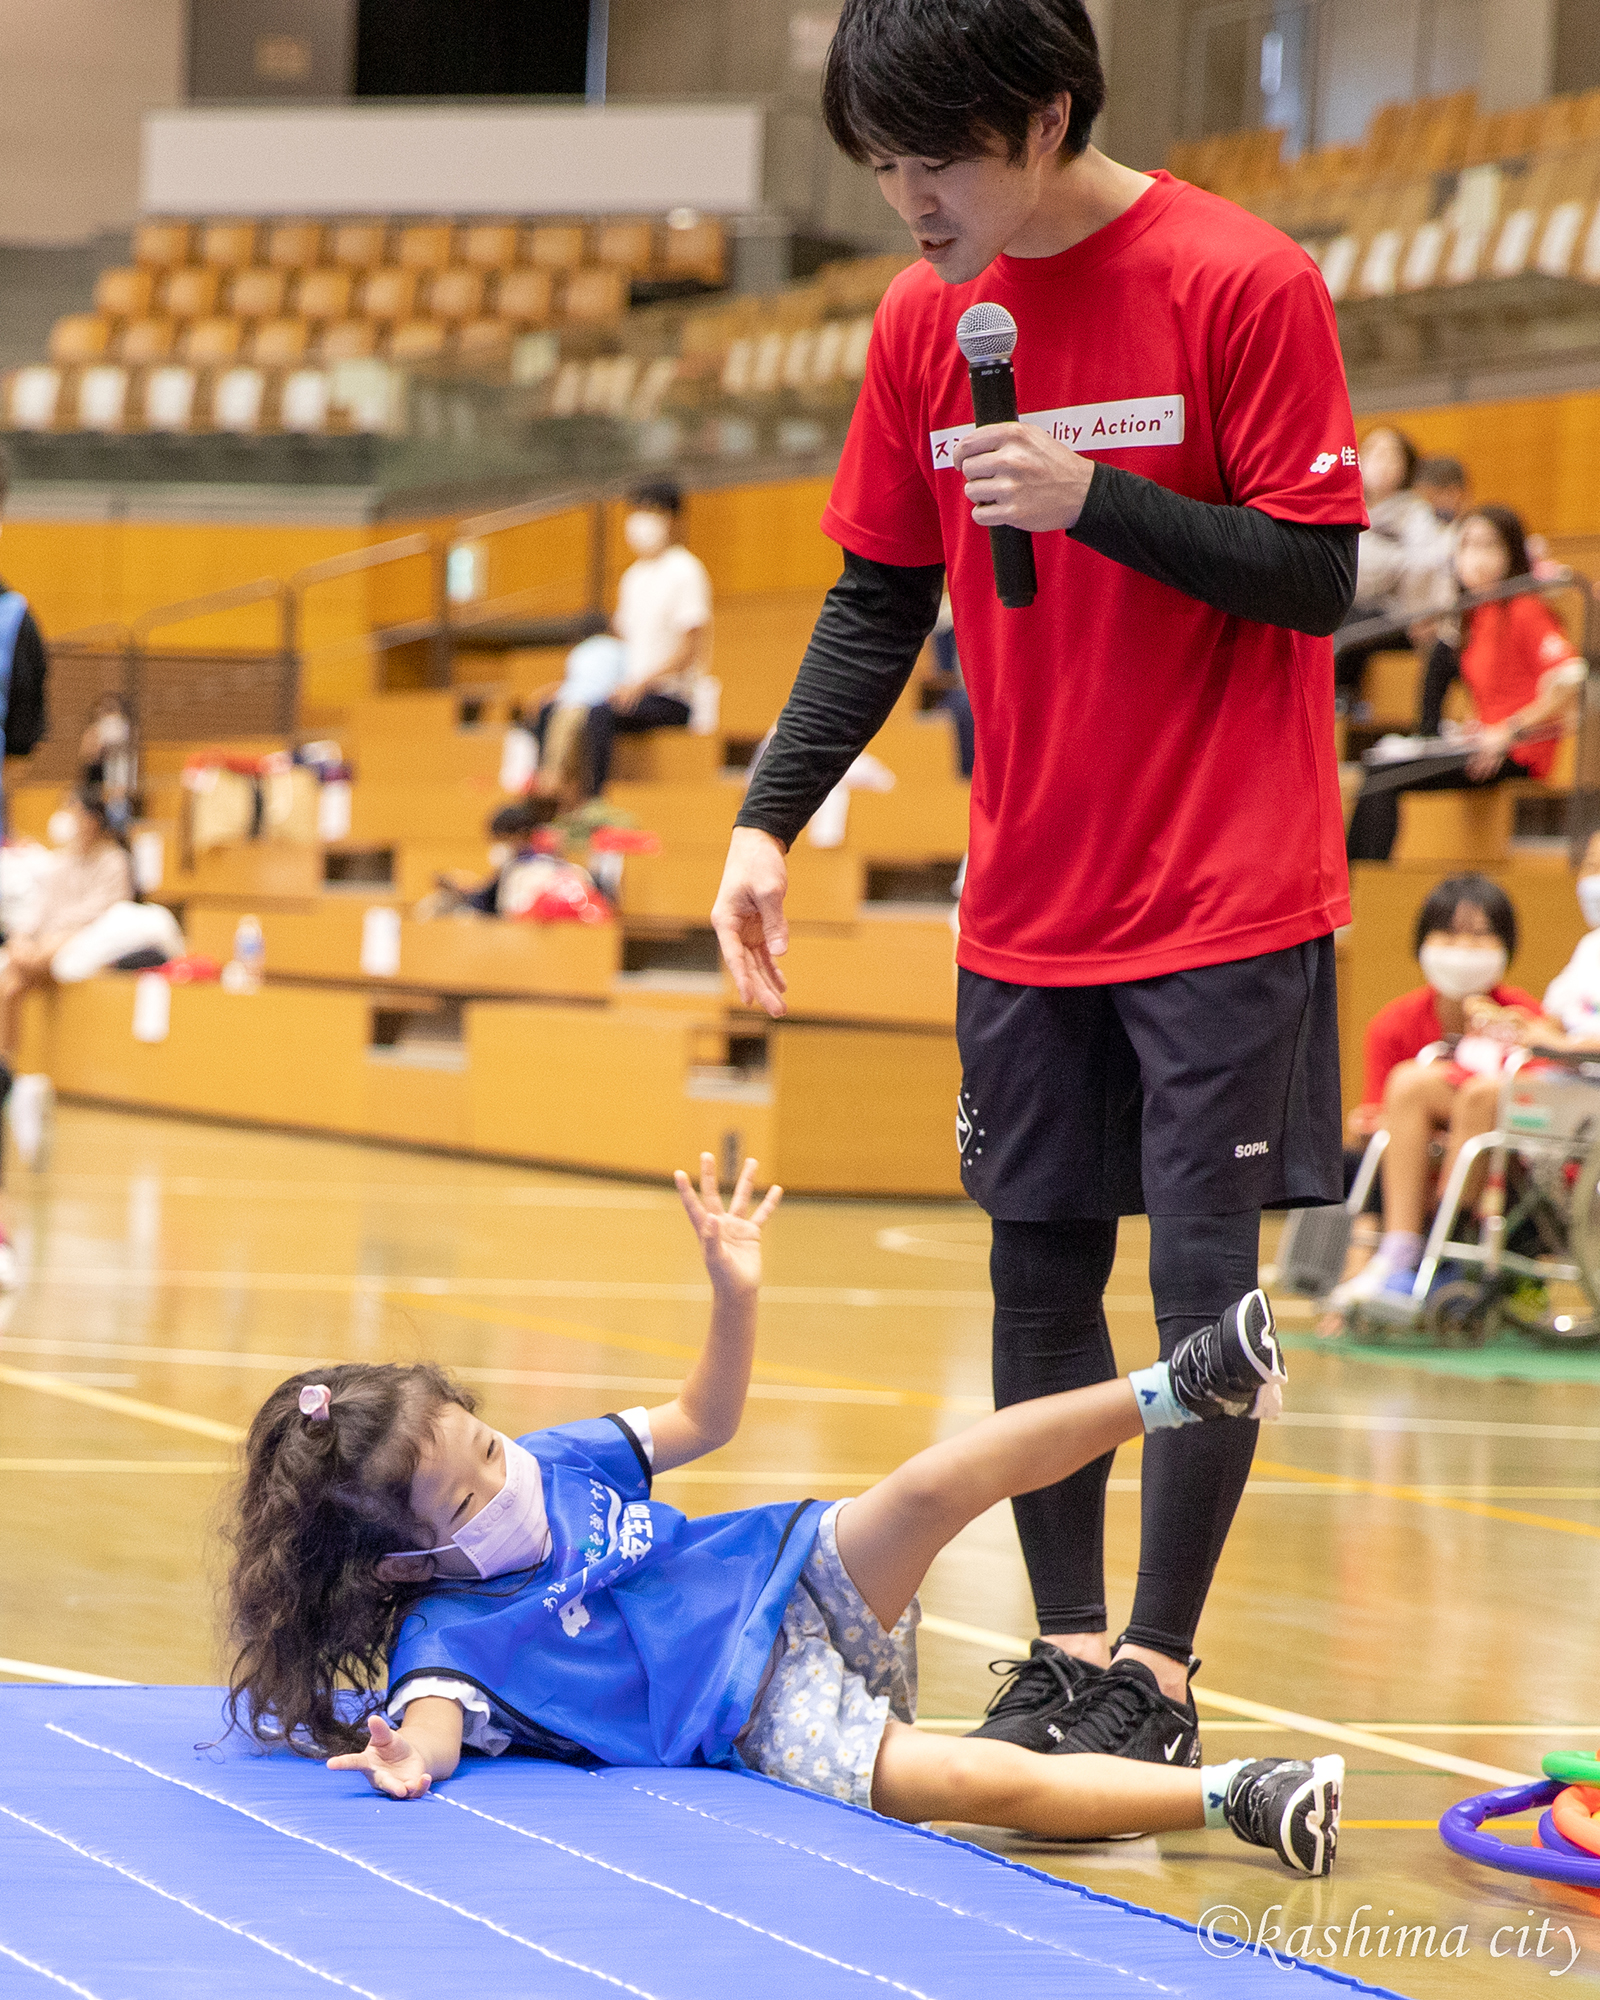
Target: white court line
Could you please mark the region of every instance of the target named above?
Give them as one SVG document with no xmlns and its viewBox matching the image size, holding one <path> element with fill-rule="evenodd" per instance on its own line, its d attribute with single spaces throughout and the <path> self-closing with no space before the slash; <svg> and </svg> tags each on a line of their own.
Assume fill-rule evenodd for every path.
<svg viewBox="0 0 1600 2000">
<path fill-rule="evenodd" d="M 150 1765 L 126 1753 L 95 1742 L 52 1722 L 45 1725 L 48 1731 L 138 1769 L 161 1781 L 189 1792 L 236 1813 L 288 1839 L 304 1844 L 350 1865 L 379 1880 L 477 1924 L 502 1937 L 528 1949 L 548 1961 L 585 1974 L 619 1990 L 638 1996 L 638 2000 L 658 2000 L 644 1989 L 571 1958 L 512 1931 L 489 1918 L 390 1873 L 353 1854 L 279 1824 L 227 1798 Z"/>
<path fill-rule="evenodd" d="M 15 1961 L 27 1969 L 79 1996 L 81 2000 L 100 2000 L 98 1996 L 70 1979 L 28 1958 L 0 1941 L 0 1954 Z"/>
<path fill-rule="evenodd" d="M 246 1941 L 341 1989 L 362 1996 L 362 2000 L 381 2000 L 381 1996 L 353 1984 L 236 1924 L 176 1893 L 166 1889 L 137 1872 L 77 1843 L 62 1833 L 0 1802 L 0 1813 L 59 1843 L 81 1857 L 98 1865 Z"/>
<path fill-rule="evenodd" d="M 551 1186 L 486 1188 L 452 1182 L 421 1184 L 380 1184 L 218 1179 L 160 1174 L 150 1177 L 163 1196 L 238 1201 L 283 1200 L 322 1206 L 331 1201 L 411 1203 L 432 1208 L 447 1204 L 575 1209 L 657 1209 L 665 1213 L 678 1210 L 678 1197 L 670 1188 L 662 1190 Z M 101 1193 L 117 1197 L 127 1196 L 132 1180 L 144 1181 L 144 1176 L 77 1175 L 53 1171 L 46 1186 L 53 1196 Z"/>
<path fill-rule="evenodd" d="M 631 1789 L 660 1802 L 733 1831 L 821 1861 L 867 1881 L 919 1901 L 925 1901 L 950 1914 L 985 1925 L 1017 1939 L 1045 1947 L 1086 1965 L 1113 1972 L 1163 1993 L 1179 1992 L 1154 1978 L 1076 1950 L 1064 1943 L 1030 1934 L 979 1911 L 970 1910 L 904 1884 L 880 1876 L 837 1857 L 755 1828 L 745 1826 L 652 1790 L 648 1785 L 636 1784 Z"/>
<path fill-rule="evenodd" d="M 656 1891 L 821 1962 L 910 1996 L 912 2000 L 933 2000 L 922 1990 L 809 1946 L 776 1931 L 665 1884 L 633 1872 L 573 1846 L 468 1805 L 455 1798 L 435 1795 L 443 1803 L 525 1838 L 554 1849 L 635 1884 Z"/>
<path fill-rule="evenodd" d="M 77 1686 L 134 1686 L 140 1683 L 117 1678 L 98 1675 L 16 1659 L 0 1658 L 0 1672 L 17 1678 Z"/>
<path fill-rule="evenodd" d="M 1192 1699 L 1255 1721 L 1271 1723 L 1309 1735 L 1384 1754 L 1428 1768 L 1488 1781 L 1494 1785 L 1530 1783 L 1528 1775 L 1425 1749 L 1402 1740 L 1191 1685 Z M 1026 1659 L 1030 1642 L 1018 1637 L 923 1613 L 921 1629 L 978 1646 L 1002 1651 L 1009 1657 Z"/>
</svg>

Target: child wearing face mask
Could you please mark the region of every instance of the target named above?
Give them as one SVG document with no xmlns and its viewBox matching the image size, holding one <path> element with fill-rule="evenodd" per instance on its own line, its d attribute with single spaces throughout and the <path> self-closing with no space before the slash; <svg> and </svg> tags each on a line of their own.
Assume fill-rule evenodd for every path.
<svg viewBox="0 0 1600 2000">
<path fill-rule="evenodd" d="M 1546 990 L 1543 1012 L 1560 1026 L 1561 1035 L 1540 1037 L 1549 1045 L 1581 1050 L 1600 1048 L 1600 831 L 1589 836 L 1575 888 L 1580 910 L 1587 929 L 1569 961 Z"/>
<path fill-rule="evenodd" d="M 706 1154 L 698 1193 L 684 1173 L 674 1178 L 705 1258 L 714 1303 L 705 1347 L 673 1401 L 507 1439 L 475 1418 L 472 1399 L 436 1367 L 348 1364 L 294 1377 L 273 1392 L 251 1426 L 233 1543 L 231 1721 L 410 1800 L 455 1773 L 464 1746 L 495 1755 L 514 1745 L 566 1763 L 747 1768 L 911 1822 L 950 1817 L 1073 1838 L 1226 1826 L 1303 1874 L 1326 1875 L 1334 1863 L 1342 1759 L 1240 1761 L 1203 1769 L 1087 1753 L 1053 1756 L 992 1739 L 925 1734 L 915 1729 L 917 1591 L 932 1557 L 966 1524 L 1007 1496 L 1056 1481 L 1147 1430 L 1278 1415 L 1285 1375 L 1267 1301 L 1257 1290 L 1178 1344 L 1169 1359 L 1122 1379 L 1014 1405 L 921 1452 L 852 1502 L 804 1500 L 692 1520 L 652 1496 L 652 1478 L 728 1443 L 740 1423 L 754 1355 L 762 1228 L 780 1201 L 776 1187 L 757 1205 L 749 1160 L 725 1209 Z"/>
<path fill-rule="evenodd" d="M 1413 945 L 1427 985 L 1392 1000 L 1374 1016 L 1366 1031 L 1364 1100 L 1349 1117 L 1351 1138 L 1363 1142 L 1382 1126 L 1391 1134 L 1381 1167 L 1384 1234 L 1369 1264 L 1333 1293 L 1330 1303 L 1337 1309 L 1389 1301 L 1405 1309 L 1421 1255 L 1433 1176 L 1430 1149 L 1437 1135 L 1445 1134 L 1444 1175 L 1467 1137 L 1493 1128 L 1501 1058 L 1506 1044 L 1536 1030 L 1543 1017 L 1535 996 L 1504 981 L 1518 941 L 1515 912 L 1503 889 L 1479 873 L 1464 873 L 1443 880 L 1425 900 L 1416 920 Z M 1457 1038 L 1456 1059 L 1422 1064 L 1414 1059 L 1431 1043 Z"/>
</svg>

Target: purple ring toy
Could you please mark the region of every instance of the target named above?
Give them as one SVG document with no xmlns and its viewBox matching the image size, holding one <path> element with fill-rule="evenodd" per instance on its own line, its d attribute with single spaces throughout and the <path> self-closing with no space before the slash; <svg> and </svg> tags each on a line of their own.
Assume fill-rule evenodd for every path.
<svg viewBox="0 0 1600 2000">
<path fill-rule="evenodd" d="M 1461 1801 L 1446 1810 L 1439 1822 L 1439 1833 L 1448 1848 L 1466 1858 L 1492 1868 L 1591 1889 L 1600 1889 L 1600 1856 L 1585 1853 L 1556 1832 L 1547 1811 L 1539 1824 L 1540 1848 L 1517 1848 L 1481 1830 L 1483 1822 L 1539 1807 L 1549 1807 L 1566 1786 L 1565 1781 L 1545 1780 L 1485 1793 Z"/>
</svg>

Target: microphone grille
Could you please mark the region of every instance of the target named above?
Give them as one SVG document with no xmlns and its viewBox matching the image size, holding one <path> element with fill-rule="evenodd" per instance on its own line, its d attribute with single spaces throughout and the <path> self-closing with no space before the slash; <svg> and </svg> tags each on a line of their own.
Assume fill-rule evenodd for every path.
<svg viewBox="0 0 1600 2000">
<path fill-rule="evenodd" d="M 955 339 L 965 359 L 971 364 L 1009 359 L 1015 348 L 1018 332 L 1015 320 L 1003 306 L 992 302 L 981 302 L 968 308 L 958 320 Z"/>
</svg>

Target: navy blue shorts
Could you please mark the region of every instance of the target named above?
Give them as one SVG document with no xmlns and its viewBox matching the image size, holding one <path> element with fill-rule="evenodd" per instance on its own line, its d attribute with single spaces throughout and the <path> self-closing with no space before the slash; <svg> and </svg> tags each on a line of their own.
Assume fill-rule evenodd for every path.
<svg viewBox="0 0 1600 2000">
<path fill-rule="evenodd" d="M 957 1118 L 963 1186 L 990 1216 L 1007 1221 L 1050 1221 L 1138 1214 L 1230 1214 L 1254 1208 L 1338 1202 L 1343 1192 L 1340 1082 L 1334 942 L 1330 936 L 1261 956 L 1119 984 L 1081 987 L 1023 987 L 960 971 L 957 1032 L 964 1073 Z"/>
</svg>

